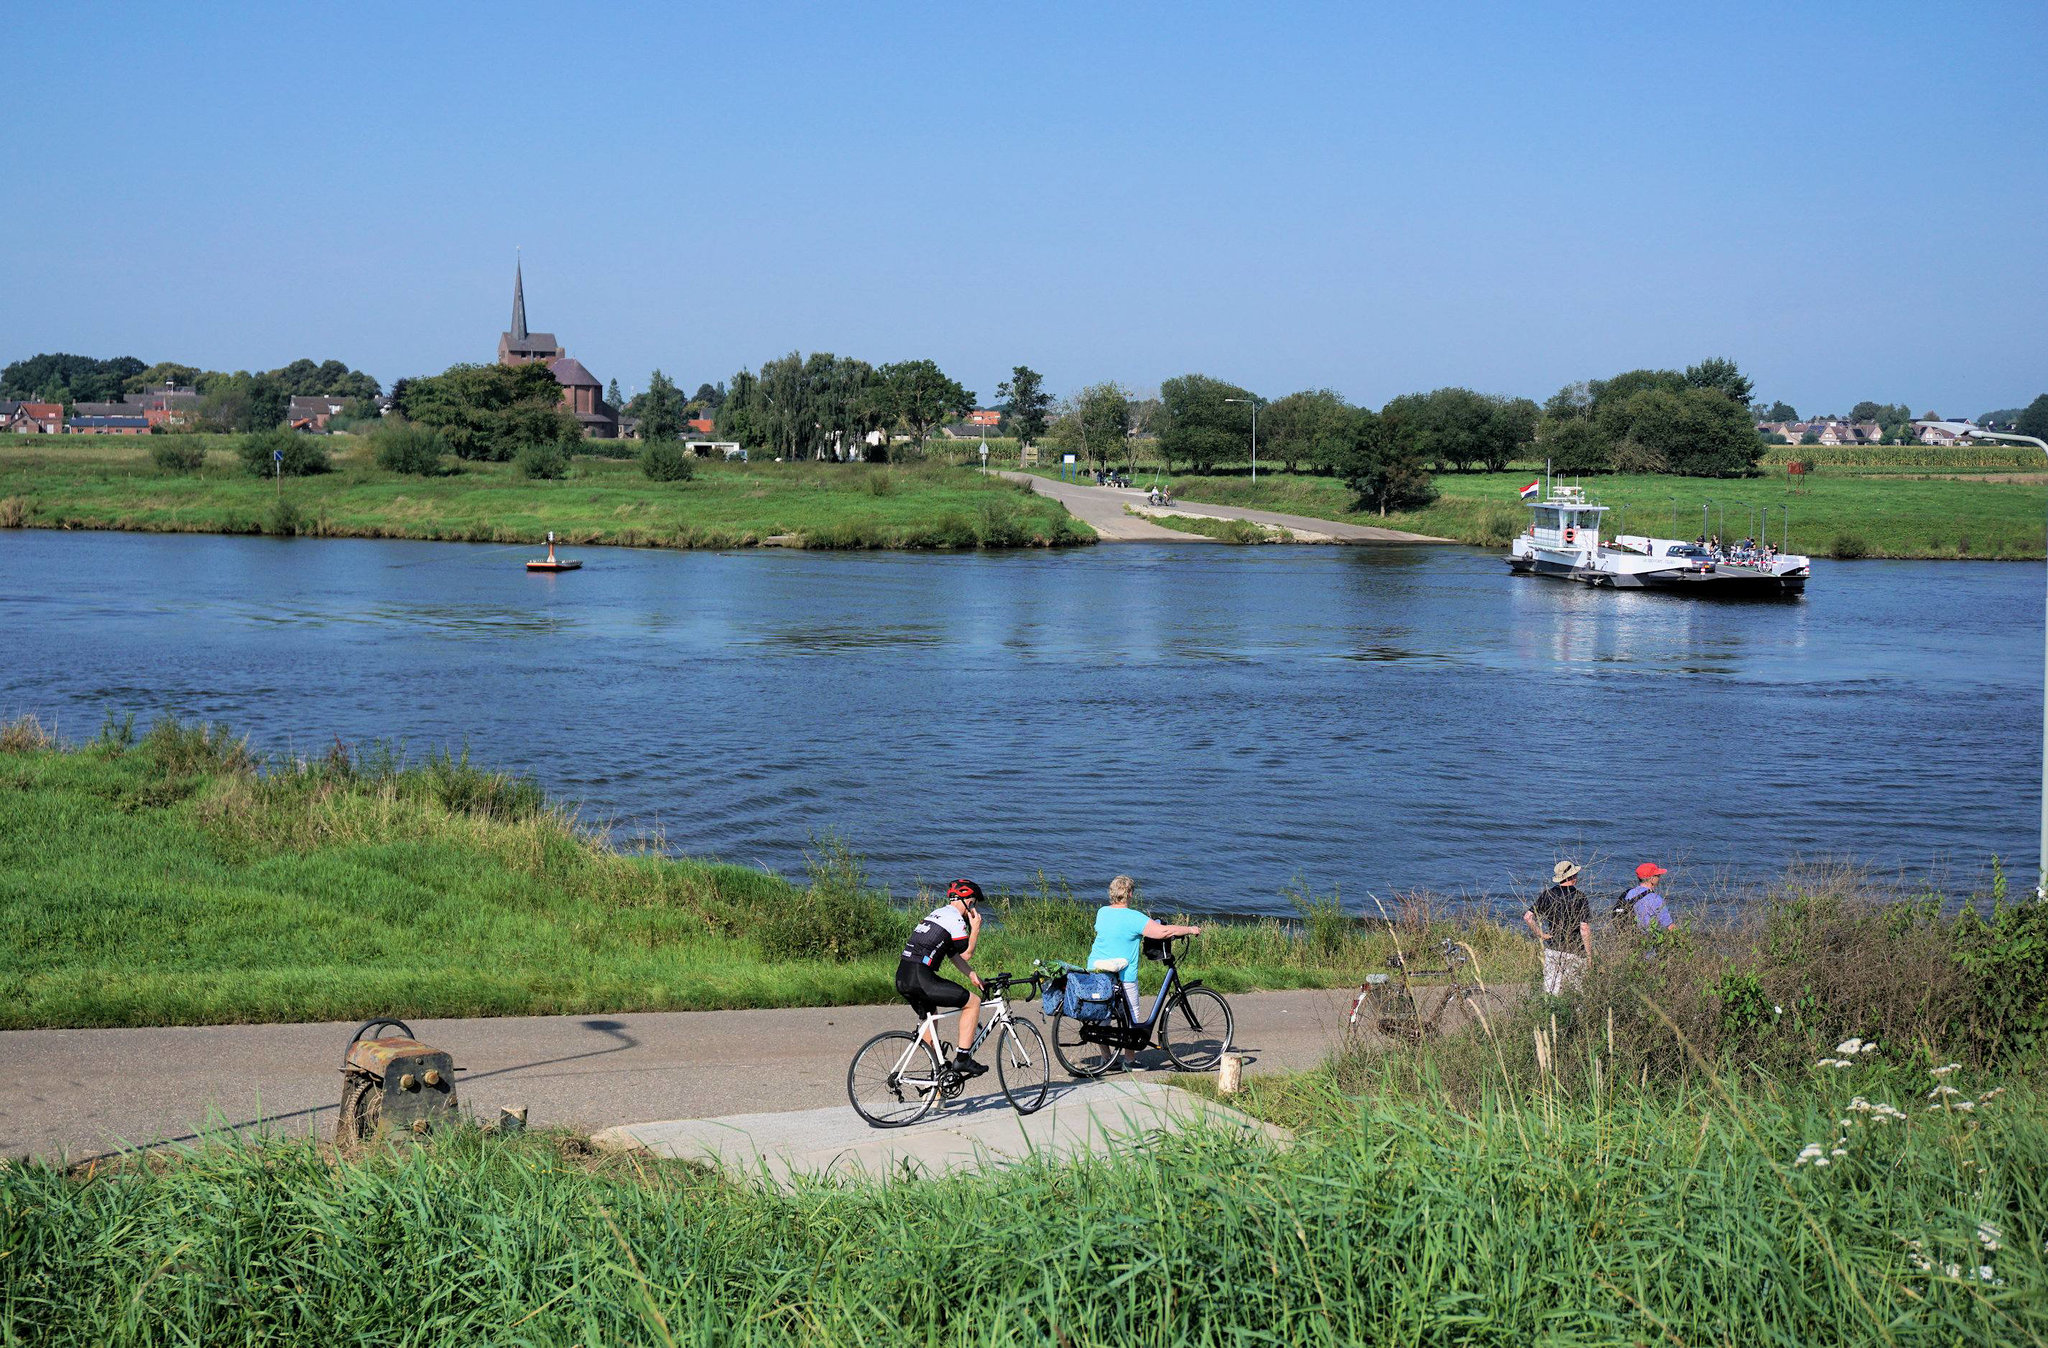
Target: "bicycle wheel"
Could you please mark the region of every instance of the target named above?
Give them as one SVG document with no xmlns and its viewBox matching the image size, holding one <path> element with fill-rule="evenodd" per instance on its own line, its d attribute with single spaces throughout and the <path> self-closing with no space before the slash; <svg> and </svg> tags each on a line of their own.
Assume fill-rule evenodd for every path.
<svg viewBox="0 0 2048 1348">
<path fill-rule="evenodd" d="M 874 1036 L 856 1053 L 849 1068 L 847 1081 L 850 1102 L 863 1119 L 875 1127 L 901 1127 L 921 1119 L 941 1097 L 939 1063 L 931 1047 L 909 1031 L 888 1031 Z"/>
<path fill-rule="evenodd" d="M 1054 1052 L 1063 1068 L 1072 1076 L 1085 1079 L 1099 1078 L 1112 1066 L 1116 1053 L 1105 1043 L 1084 1041 L 1081 1037 L 1081 1023 L 1056 1011 L 1052 1019 Z"/>
<path fill-rule="evenodd" d="M 1233 1019 L 1228 1003 L 1219 993 L 1207 988 L 1194 988 L 1179 992 L 1163 1011 L 1157 1037 L 1160 1044 L 1177 1068 L 1184 1071 L 1205 1071 L 1214 1069 L 1231 1046 Z"/>
<path fill-rule="evenodd" d="M 1439 1038 L 1455 1034 L 1471 1028 L 1478 1023 L 1471 992 L 1454 987 L 1447 992 L 1435 1015 L 1424 1029 L 1428 1037 Z"/>
<path fill-rule="evenodd" d="M 1010 1021 L 998 1028 L 992 1050 L 1000 1084 L 1009 1101 L 1020 1115 L 1034 1113 L 1044 1104 L 1049 1088 L 1052 1060 L 1042 1035 L 1034 1025 L 1021 1021 Z"/>
</svg>

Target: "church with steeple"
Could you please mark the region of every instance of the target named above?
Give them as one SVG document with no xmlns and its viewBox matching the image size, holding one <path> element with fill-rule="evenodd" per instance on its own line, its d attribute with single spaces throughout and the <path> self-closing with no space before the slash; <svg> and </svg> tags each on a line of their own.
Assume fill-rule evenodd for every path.
<svg viewBox="0 0 2048 1348">
<path fill-rule="evenodd" d="M 531 332 L 527 323 L 523 290 L 523 264 L 516 262 L 511 327 L 500 335 L 497 363 L 508 366 L 544 362 L 562 387 L 562 406 L 576 416 L 587 438 L 618 438 L 618 413 L 603 400 L 601 383 L 578 361 L 566 353 L 552 333 Z"/>
</svg>

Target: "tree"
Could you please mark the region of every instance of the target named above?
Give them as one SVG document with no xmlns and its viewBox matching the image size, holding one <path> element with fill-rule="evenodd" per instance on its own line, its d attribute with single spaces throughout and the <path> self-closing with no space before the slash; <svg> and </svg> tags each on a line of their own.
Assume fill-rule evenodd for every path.
<svg viewBox="0 0 2048 1348">
<path fill-rule="evenodd" d="M 119 401 L 123 396 L 126 380 L 144 371 L 146 367 L 137 357 L 122 357 L 103 360 L 65 353 L 48 353 L 13 362 L 0 371 L 0 398 L 49 401 L 71 404 L 82 401 Z"/>
<path fill-rule="evenodd" d="M 1219 463 L 1246 457 L 1250 448 L 1251 394 L 1247 389 L 1201 374 L 1188 374 L 1163 381 L 1156 424 L 1160 448 L 1170 471 L 1175 460 L 1186 461 L 1196 473 L 1208 473 Z"/>
<path fill-rule="evenodd" d="M 1690 388 L 1717 390 L 1746 411 L 1753 395 L 1753 381 L 1740 373 L 1735 361 L 1714 356 L 1688 368 L 1685 373 L 1685 382 Z"/>
<path fill-rule="evenodd" d="M 1479 394 L 1467 389 L 1453 387 L 1396 397 L 1381 412 L 1387 434 L 1405 451 L 1441 470 L 1462 471 L 1477 467 L 1499 472 L 1535 437 L 1540 411 L 1532 400 Z"/>
<path fill-rule="evenodd" d="M 733 376 L 731 390 L 715 410 L 715 426 L 722 439 L 754 448 L 764 447 L 767 441 L 760 409 L 758 378 L 749 371 L 743 370 Z"/>
<path fill-rule="evenodd" d="M 1264 451 L 1292 473 L 1302 464 L 1317 472 L 1334 472 L 1355 439 L 1356 411 L 1331 389 L 1292 392 L 1261 409 L 1260 426 Z"/>
<path fill-rule="evenodd" d="M 2013 422 L 2014 432 L 2048 441 L 2048 393 L 2035 397 Z"/>
<path fill-rule="evenodd" d="M 1022 445 L 1033 445 L 1045 432 L 1053 399 L 1044 391 L 1042 375 L 1026 366 L 1013 367 L 1012 378 L 997 387 L 997 398 L 1006 400 L 1010 429 Z"/>
<path fill-rule="evenodd" d="M 886 364 L 876 372 L 886 390 L 887 409 L 908 429 L 922 454 L 933 428 L 964 415 L 975 405 L 975 395 L 947 376 L 934 361 L 924 359 Z"/>
<path fill-rule="evenodd" d="M 1853 422 L 1873 422 L 1885 428 L 1907 425 L 1913 420 L 1909 406 L 1904 404 L 1883 404 L 1865 399 L 1854 405 L 1848 419 Z"/>
<path fill-rule="evenodd" d="M 1545 418 L 1555 421 L 1591 416 L 1594 400 L 1591 383 L 1583 380 L 1563 387 L 1543 404 L 1542 413 Z"/>
<path fill-rule="evenodd" d="M 439 430 L 459 458 L 506 462 L 531 445 L 555 445 L 567 450 L 580 442 L 581 432 L 575 417 L 561 408 L 561 388 L 548 367 L 536 362 L 516 366 L 457 364 L 440 375 L 403 380 L 395 389 L 398 411 L 410 420 Z"/>
<path fill-rule="evenodd" d="M 221 432 L 257 432 L 276 428 L 284 422 L 288 411 L 290 394 L 272 375 L 239 371 L 232 374 L 206 374 L 196 420 L 202 427 Z"/>
<path fill-rule="evenodd" d="M 1790 404 L 1780 400 L 1772 403 L 1761 419 L 1770 422 L 1792 423 L 1800 420 L 1796 409 Z"/>
<path fill-rule="evenodd" d="M 123 390 L 129 393 L 142 393 L 168 385 L 179 386 L 191 386 L 201 372 L 197 367 L 167 361 L 157 363 L 123 381 Z"/>
<path fill-rule="evenodd" d="M 613 378 L 608 384 L 605 393 L 604 402 L 616 412 L 622 410 L 625 405 L 625 399 L 617 379 Z"/>
<path fill-rule="evenodd" d="M 270 428 L 249 433 L 241 437 L 236 450 L 247 471 L 257 476 L 308 476 L 326 473 L 331 469 L 329 454 L 320 438 L 295 434 L 282 429 Z"/>
<path fill-rule="evenodd" d="M 288 396 L 304 396 L 323 395 L 344 398 L 375 398 L 381 390 L 378 381 L 366 374 L 350 368 L 341 361 L 331 359 L 317 364 L 309 359 L 301 358 L 268 373 L 268 377 L 281 387 Z M 203 372 L 197 379 L 208 378 Z"/>
<path fill-rule="evenodd" d="M 1537 449 L 1549 461 L 1554 471 L 1567 474 L 1598 474 L 1614 471 L 1614 458 L 1611 445 L 1603 439 L 1594 423 L 1586 417 L 1576 417 L 1546 418 L 1539 425 Z"/>
<path fill-rule="evenodd" d="M 691 401 L 702 405 L 710 412 L 715 414 L 723 404 L 727 396 L 726 386 L 722 382 L 716 385 L 706 383 L 699 386 Z"/>
<path fill-rule="evenodd" d="M 1429 503 L 1438 494 L 1413 443 L 1392 434 L 1384 418 L 1363 409 L 1349 409 L 1350 433 L 1336 457 L 1334 468 L 1354 494 L 1353 510 L 1374 510 L 1383 517 L 1391 510 L 1416 508 Z"/>
<path fill-rule="evenodd" d="M 1652 387 L 1637 392 L 1620 405 L 1606 410 L 1606 419 L 1620 427 L 1613 443 L 1629 442 L 1668 464 L 1670 472 L 1692 476 L 1733 476 L 1751 473 L 1764 448 L 1747 410 L 1716 389 L 1692 386 L 1678 392 Z"/>
<path fill-rule="evenodd" d="M 650 442 L 679 439 L 683 429 L 683 400 L 674 383 L 657 368 L 650 374 L 648 387 L 639 411 L 641 439 Z"/>
</svg>

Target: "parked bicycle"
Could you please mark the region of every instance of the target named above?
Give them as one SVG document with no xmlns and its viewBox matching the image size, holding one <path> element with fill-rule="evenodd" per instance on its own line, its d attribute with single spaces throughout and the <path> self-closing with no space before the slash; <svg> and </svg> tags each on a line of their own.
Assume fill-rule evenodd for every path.
<svg viewBox="0 0 2048 1348">
<path fill-rule="evenodd" d="M 1446 939 L 1440 945 L 1444 968 L 1412 969 L 1399 951 L 1387 958 L 1394 975 L 1370 974 L 1359 990 L 1350 1015 L 1348 1033 L 1357 1034 L 1362 1025 L 1372 1025 L 1382 1033 L 1415 1044 L 1430 1036 L 1447 1033 L 1483 1019 L 1478 997 L 1484 988 L 1475 971 L 1470 982 L 1458 972 L 1471 958 L 1469 951 L 1456 941 Z M 1410 980 L 1415 977 L 1448 977 L 1448 984 L 1418 987 Z M 1422 1006 L 1440 985 L 1442 996 L 1425 1016 Z"/>
<path fill-rule="evenodd" d="M 967 1079 L 955 1066 L 939 1036 L 939 1022 L 960 1012 L 941 1009 L 925 1016 L 917 1031 L 885 1031 L 868 1040 L 852 1059 L 847 1078 L 850 1103 L 874 1127 L 902 1127 L 922 1119 L 939 1101 L 956 1099 L 963 1093 Z M 1036 995 L 1045 975 L 1035 974 L 1025 976 L 997 975 L 982 980 L 982 1020 L 974 1040 L 964 1051 L 970 1053 L 991 1043 L 997 1079 L 1007 1100 L 1020 1114 L 1030 1114 L 1042 1107 L 1049 1091 L 1051 1068 L 1044 1037 L 1033 1023 L 1015 1018 L 1007 994 L 1012 987 L 1029 987 L 1027 996 Z"/>
<path fill-rule="evenodd" d="M 1074 1077 L 1093 1079 L 1107 1072 L 1123 1051 L 1137 1052 L 1157 1044 L 1177 1068 L 1184 1071 L 1212 1071 L 1231 1047 L 1234 1019 L 1229 1003 L 1221 994 L 1197 981 L 1181 982 L 1174 947 L 1185 936 L 1144 941 L 1145 955 L 1166 965 L 1166 977 L 1145 1021 L 1135 1023 L 1120 988 L 1111 1000 L 1109 1017 L 1091 1022 L 1057 1011 L 1052 1015 L 1053 1049 L 1062 1066 Z"/>
</svg>

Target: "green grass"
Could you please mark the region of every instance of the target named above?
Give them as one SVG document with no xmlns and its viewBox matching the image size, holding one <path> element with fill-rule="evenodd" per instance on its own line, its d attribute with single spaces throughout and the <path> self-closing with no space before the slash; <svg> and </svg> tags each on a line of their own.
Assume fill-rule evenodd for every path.
<svg viewBox="0 0 2048 1348">
<path fill-rule="evenodd" d="M 1245 545 L 1293 542 L 1293 535 L 1284 529 L 1265 526 L 1252 521 L 1187 515 L 1155 514 L 1128 508 L 1125 513 L 1172 530 L 1213 538 L 1230 544 Z"/>
<path fill-rule="evenodd" d="M 1308 1134 L 1291 1150 L 1206 1131 L 1152 1139 L 1108 1159 L 1028 1163 L 984 1176 L 815 1184 L 784 1193 L 673 1162 L 593 1155 L 562 1134 L 497 1137 L 469 1130 L 340 1157 L 312 1142 L 217 1143 L 165 1160 L 100 1165 L 81 1173 L 0 1164 L 0 1341 L 45 1345 L 213 1343 L 328 1344 L 1155 1345 L 1883 1344 L 2038 1344 L 2048 1333 L 2048 1112 L 2024 1082 L 1968 1112 L 1922 1109 L 1925 1069 L 1903 1067 L 1740 1095 L 1707 1080 L 1673 1091 L 1570 1096 L 1527 1083 L 1495 1090 L 1476 1108 L 1394 1088 L 1324 1093 Z M 1880 1124 L 1847 1109 L 1852 1090 L 1907 1110 L 1908 1122 Z M 1826 1168 L 1794 1164 L 1805 1144 L 1844 1149 Z"/>
<path fill-rule="evenodd" d="M 2001 481 L 2016 471 L 2003 451 L 1980 447 L 1964 451 L 1900 446 L 1891 460 L 1889 450 L 1838 451 L 1871 461 L 1853 466 L 1822 466 L 1795 490 L 1780 466 L 1752 479 L 1705 479 L 1652 475 L 1612 475 L 1582 479 L 1596 501 L 1619 508 L 1609 516 L 1610 530 L 1691 537 L 1701 532 L 1701 505 L 1718 502 L 1707 528 L 1737 539 L 1750 532 L 1752 513 L 1770 510 L 1772 542 L 1780 540 L 1785 506 L 1790 508 L 1790 550 L 1810 555 L 1945 559 L 2039 560 L 2048 552 L 2048 480 Z M 1211 475 L 1169 474 L 1155 464 L 1135 469 L 1134 485 L 1166 484 L 1191 508 L 1203 503 L 1258 508 L 1367 525 L 1383 525 L 1482 546 L 1504 547 L 1530 520 L 1517 491 L 1542 473 L 1541 465 L 1522 464 L 1502 473 L 1436 474 L 1440 499 L 1425 509 L 1380 515 L 1353 511 L 1351 493 L 1335 478 L 1262 469 L 1256 484 L 1242 467 Z M 1056 478 L 1057 467 L 1024 470 Z M 2021 460 L 2017 467 L 2041 467 L 2035 460 Z"/>
<path fill-rule="evenodd" d="M 1893 474 L 1822 469 L 1794 491 L 1782 472 L 1744 481 L 1627 474 L 1583 479 L 1588 493 L 1616 510 L 1608 516 L 1611 532 L 1672 534 L 1689 538 L 1700 532 L 1702 504 L 1719 503 L 1707 527 L 1735 539 L 1750 532 L 1751 508 L 1771 511 L 1770 539 L 1780 538 L 1783 506 L 1790 509 L 1790 550 L 1816 556 L 1834 556 L 1840 539 L 1861 539 L 1861 552 L 1871 557 L 2041 559 L 2048 539 L 2048 483 L 1927 479 L 1903 480 Z M 1501 473 L 1437 474 L 1440 499 L 1426 509 L 1380 515 L 1351 512 L 1349 491 L 1334 478 L 1262 472 L 1256 485 L 1247 476 L 1173 477 L 1173 494 L 1184 501 L 1253 507 L 1404 529 L 1486 546 L 1503 546 L 1528 523 L 1528 512 L 1516 495 L 1541 469 Z"/>
<path fill-rule="evenodd" d="M 544 801 L 535 787 L 444 758 L 408 768 L 378 757 L 256 768 L 227 734 L 163 721 L 138 740 L 118 732 L 88 747 L 54 748 L 23 722 L 0 732 L 0 1028 L 186 1024 L 349 1019 L 375 1014 L 462 1016 L 893 1002 L 894 961 L 912 917 L 941 901 L 932 895 L 881 896 L 861 875 L 858 858 L 835 839 L 821 839 L 805 884 L 744 867 L 619 851 Z M 1227 923 L 1199 940 L 1190 964 L 1225 990 L 1347 984 L 1384 959 L 1387 941 L 1304 899 L 1308 921 Z M 1030 895 L 997 894 L 977 967 L 1022 972 L 1034 957 L 1082 959 L 1092 936 L 1093 909 L 1050 886 Z M 1527 978 L 1531 955 L 1513 933 L 1485 926 L 1470 933 L 1500 979 Z"/>
<path fill-rule="evenodd" d="M 199 437 L 211 446 L 200 475 L 169 475 L 151 465 L 148 439 L 0 437 L 0 527 L 107 528 L 162 532 L 263 533 L 502 542 L 537 541 L 550 529 L 571 544 L 677 547 L 750 547 L 775 537 L 809 547 L 850 548 L 891 547 L 938 548 L 1063 545 L 1093 542 L 1095 536 L 1055 502 L 1026 493 L 1014 484 L 939 462 L 918 465 L 750 464 L 700 463 L 692 482 L 652 483 L 633 461 L 578 457 L 566 481 L 526 481 L 508 464 L 464 464 L 460 473 L 428 479 L 383 472 L 353 437 L 335 436 L 336 472 L 276 484 L 247 475 L 231 450 L 233 437 Z"/>
</svg>

